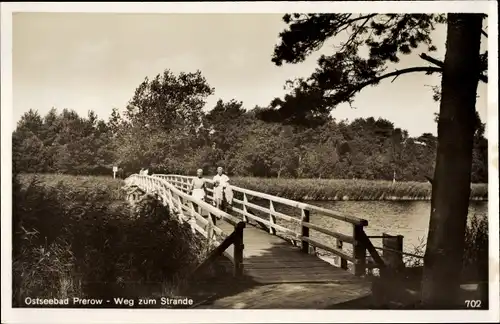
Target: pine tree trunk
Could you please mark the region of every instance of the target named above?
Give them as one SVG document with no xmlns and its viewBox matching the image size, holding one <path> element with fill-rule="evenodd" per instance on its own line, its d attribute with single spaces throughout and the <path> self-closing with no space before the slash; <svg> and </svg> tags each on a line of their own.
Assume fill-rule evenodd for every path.
<svg viewBox="0 0 500 324">
<path fill-rule="evenodd" d="M 477 14 L 448 14 L 447 41 L 441 87 L 442 93 L 438 126 L 438 140 L 437 157 L 432 189 L 431 215 L 424 264 L 423 290 L 422 299 L 425 308 L 446 308 L 462 306 L 464 301 L 460 299 L 460 289 L 463 252 L 469 201 L 474 130 L 476 96 L 479 73 L 479 60 L 482 16 Z"/>
</svg>

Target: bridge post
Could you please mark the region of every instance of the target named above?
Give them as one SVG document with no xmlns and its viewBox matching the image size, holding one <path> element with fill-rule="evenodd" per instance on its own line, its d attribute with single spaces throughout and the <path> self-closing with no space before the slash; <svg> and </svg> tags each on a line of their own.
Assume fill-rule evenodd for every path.
<svg viewBox="0 0 500 324">
<path fill-rule="evenodd" d="M 217 219 L 216 215 L 210 212 L 209 213 L 207 218 L 212 225 L 212 226 L 216 226 L 217 220 Z"/>
<path fill-rule="evenodd" d="M 167 190 L 168 196 L 167 194 L 168 198 L 168 202 L 170 206 L 170 208 L 173 212 L 174 205 L 174 201 L 173 198 L 172 191 L 169 187 Z"/>
<path fill-rule="evenodd" d="M 348 268 L 347 264 L 347 260 L 339 256 L 339 263 L 341 268 L 345 270 Z M 337 238 L 336 241 L 336 246 L 338 250 L 342 250 L 343 248 L 343 241 Z"/>
<path fill-rule="evenodd" d="M 196 232 L 195 227 L 194 225 L 196 224 L 196 215 L 195 217 L 196 212 L 195 207 L 193 202 L 190 202 L 190 217 L 188 221 L 189 225 L 190 224 L 193 234 L 197 233 Z M 198 207 L 199 211 L 200 216 L 201 214 L 201 209 L 202 208 Z"/>
<path fill-rule="evenodd" d="M 178 217 L 180 222 L 182 225 L 184 221 L 184 217 L 183 204 L 179 195 L 177 201 Z"/>
<path fill-rule="evenodd" d="M 243 203 L 242 208 L 244 213 L 243 216 L 243 220 L 244 222 L 248 222 L 248 219 L 245 213 L 247 213 L 248 212 L 247 207 L 248 200 L 246 195 L 247 194 L 243 193 Z"/>
<path fill-rule="evenodd" d="M 382 243 L 384 249 L 389 249 L 395 251 L 383 250 L 383 256 L 384 260 L 390 269 L 399 270 L 404 269 L 405 266 L 403 260 L 403 256 L 401 252 L 403 252 L 403 236 L 399 235 L 393 236 L 386 233 L 382 233 L 383 238 Z"/>
<path fill-rule="evenodd" d="M 235 234 L 235 238 L 233 243 L 234 247 L 234 276 L 239 277 L 243 275 L 243 252 L 244 248 L 243 237 L 243 230 L 245 226 L 245 222 L 241 222 L 236 224 L 234 228 Z"/>
<path fill-rule="evenodd" d="M 310 214 L 309 210 L 301 209 L 301 221 L 304 222 L 309 223 L 310 219 Z M 301 241 L 301 249 L 303 253 L 309 253 L 309 242 L 303 239 Z M 309 227 L 307 226 L 302 225 L 301 230 L 301 235 L 304 239 L 309 237 Z"/>
<path fill-rule="evenodd" d="M 208 255 L 209 254 L 211 250 L 213 234 L 214 234 L 214 228 L 213 224 L 212 224 L 209 219 L 207 226 L 207 250 L 206 250 Z"/>
<path fill-rule="evenodd" d="M 353 225 L 353 237 L 356 244 L 353 247 L 353 256 L 355 260 L 354 269 L 354 274 L 357 276 L 361 276 L 365 275 L 366 267 L 366 247 L 363 240 L 364 229 L 362 225 Z"/>
<path fill-rule="evenodd" d="M 270 225 L 269 229 L 269 233 L 273 235 L 276 235 L 276 229 L 272 226 L 276 224 L 276 218 L 273 213 L 275 211 L 273 202 L 270 199 L 270 205 L 269 210 L 270 208 L 269 219 Z"/>
</svg>

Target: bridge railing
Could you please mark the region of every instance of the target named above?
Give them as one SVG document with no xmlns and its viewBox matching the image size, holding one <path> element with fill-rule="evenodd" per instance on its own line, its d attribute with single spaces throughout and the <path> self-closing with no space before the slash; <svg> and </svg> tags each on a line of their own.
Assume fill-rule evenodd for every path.
<svg viewBox="0 0 500 324">
<path fill-rule="evenodd" d="M 381 246 L 375 246 L 376 251 L 381 251 L 385 263 L 392 269 L 402 269 L 408 267 L 417 267 L 423 265 L 424 256 L 420 254 L 405 252 L 403 250 L 403 242 L 404 236 L 400 235 L 391 235 L 383 232 L 382 235 L 371 235 L 367 237 L 371 240 L 381 240 Z M 378 266 L 369 260 L 370 265 L 368 267 L 375 268 Z"/>
<path fill-rule="evenodd" d="M 279 232 L 284 234 L 295 243 L 300 242 L 300 247 L 304 253 L 310 253 L 316 249 L 324 250 L 336 256 L 340 261 L 340 267 L 347 269 L 349 263 L 353 265 L 353 272 L 357 275 L 364 275 L 367 269 L 366 254 L 370 254 L 376 264 L 370 268 L 384 268 L 384 263 L 364 231 L 364 227 L 368 225 L 367 220 L 337 213 L 331 210 L 308 204 L 247 189 L 231 185 L 234 194 L 232 210 L 233 215 L 238 214 L 243 221 L 247 222 L 251 219 L 266 227 L 271 235 L 275 235 Z M 310 222 L 311 213 L 338 220 L 351 226 L 352 234 L 344 234 Z M 184 192 L 189 191 L 193 177 L 177 175 L 154 174 L 153 177 L 166 180 Z M 290 214 L 300 214 L 298 218 L 276 210 L 279 205 L 287 206 Z M 323 234 L 315 237 L 310 237 L 310 229 Z M 213 188 L 208 188 L 209 193 L 208 200 L 213 200 Z M 352 249 L 345 249 L 343 244 L 350 244 Z M 206 179 L 208 184 L 213 187 L 212 179 Z M 253 203 L 260 200 L 260 204 Z M 265 217 L 259 217 L 256 213 Z"/>
<path fill-rule="evenodd" d="M 193 232 L 197 232 L 204 236 L 207 240 L 207 248 L 210 252 L 206 260 L 194 270 L 195 272 L 214 260 L 219 255 L 225 253 L 234 264 L 235 275 L 241 275 L 243 271 L 243 231 L 245 223 L 233 216 L 215 207 L 180 190 L 166 180 L 156 177 L 134 174 L 127 178 L 125 182 L 127 186 L 136 186 L 148 194 L 155 195 L 157 199 L 161 200 L 163 204 L 169 207 L 170 211 L 177 215 L 178 219 L 181 223 L 186 222 L 191 226 Z M 229 234 L 225 233 L 213 223 L 213 217 L 223 219 L 234 226 L 234 232 Z M 230 245 L 234 245 L 233 253 L 227 253 L 226 250 Z"/>
</svg>

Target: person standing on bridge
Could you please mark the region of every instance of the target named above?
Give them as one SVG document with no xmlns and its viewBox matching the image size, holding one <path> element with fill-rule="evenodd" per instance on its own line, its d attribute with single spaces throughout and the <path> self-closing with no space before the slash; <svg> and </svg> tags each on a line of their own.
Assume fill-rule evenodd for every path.
<svg viewBox="0 0 500 324">
<path fill-rule="evenodd" d="M 199 199 L 204 201 L 205 200 L 206 192 L 206 181 L 203 177 L 203 170 L 198 168 L 197 173 L 197 177 L 194 178 L 191 184 L 191 189 L 190 187 L 191 194 L 194 198 Z"/>
<path fill-rule="evenodd" d="M 203 201 L 205 201 L 206 193 L 207 189 L 206 185 L 206 181 L 203 177 L 203 170 L 198 168 L 197 173 L 197 177 L 193 178 L 193 181 L 192 181 L 190 190 L 191 194 L 194 198 L 199 199 Z M 204 217 L 202 214 L 202 210 L 200 206 L 197 206 L 197 213 Z M 216 221 L 214 217 L 212 217 L 212 221 L 215 226 Z"/>
<path fill-rule="evenodd" d="M 232 202 L 232 192 L 229 183 L 230 179 L 227 175 L 223 173 L 223 168 L 218 166 L 217 173 L 213 178 L 214 184 L 214 202 L 216 207 L 220 209 L 224 208 Z"/>
</svg>

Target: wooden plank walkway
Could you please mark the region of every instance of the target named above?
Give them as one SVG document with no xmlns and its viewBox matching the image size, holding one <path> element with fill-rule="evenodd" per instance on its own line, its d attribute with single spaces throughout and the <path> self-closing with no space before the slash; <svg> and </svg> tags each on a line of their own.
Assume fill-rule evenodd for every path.
<svg viewBox="0 0 500 324">
<path fill-rule="evenodd" d="M 318 283 L 326 282 L 333 283 L 356 283 L 365 282 L 364 280 L 341 268 L 335 267 L 314 255 L 302 253 L 299 248 L 295 247 L 283 239 L 251 225 L 248 225 L 244 231 L 244 267 L 245 273 L 257 282 L 262 284 L 303 282 Z M 228 233 L 233 232 L 233 226 L 226 222 L 218 220 L 216 226 Z M 233 245 L 228 250 L 232 255 Z"/>
<path fill-rule="evenodd" d="M 135 181 L 147 191 L 154 191 L 180 212 L 180 217 L 199 215 L 195 218 L 197 226 L 192 227 L 206 237 L 206 219 L 209 214 L 219 217 L 216 223 L 217 231 L 230 235 L 245 216 L 252 220 L 242 231 L 241 227 L 232 235 L 230 240 L 225 240 L 219 234 L 217 240 L 224 240 L 225 255 L 234 260 L 235 246 L 239 247 L 240 256 L 235 263 L 233 280 L 237 279 L 243 285 L 229 296 L 225 287 L 226 293 L 215 293 L 220 296 L 207 308 L 280 308 L 325 309 L 342 307 L 371 297 L 371 282 L 361 276 L 365 269 L 363 262 L 355 266 L 355 274 L 336 266 L 314 255 L 305 253 L 288 241 L 253 224 L 256 220 L 245 210 L 252 208 L 269 215 L 269 222 L 263 219 L 263 223 L 277 231 L 296 232 L 288 228 L 277 225 L 274 216 L 291 220 L 291 216 L 276 212 L 274 204 L 281 203 L 300 210 L 302 217 L 302 240 L 328 251 L 329 247 L 309 236 L 309 228 L 336 238 L 338 243 L 345 242 L 354 246 L 353 257 L 335 249 L 331 251 L 341 257 L 343 261 L 356 262 L 365 258 L 365 245 L 367 239 L 362 227 L 368 224 L 366 220 L 337 214 L 325 209 L 239 188 L 243 195 L 243 199 L 234 201 L 243 205 L 242 209 L 234 208 L 233 213 L 228 214 L 206 203 L 200 203 L 182 191 L 183 180 L 179 186 L 179 181 L 175 182 L 180 188 L 157 177 L 135 176 L 130 181 Z M 353 237 L 320 228 L 309 222 L 310 210 L 317 211 L 330 217 L 353 224 Z M 268 209 L 247 201 L 247 194 L 266 199 L 270 202 Z M 237 285 L 237 282 L 227 282 L 224 276 L 221 285 Z M 200 266 L 214 261 L 214 257 L 208 257 Z M 243 274 L 239 270 L 243 264 Z M 244 248 L 241 250 L 241 237 Z M 194 213 L 197 209 L 200 214 Z"/>
<path fill-rule="evenodd" d="M 249 224 L 244 231 L 244 274 L 263 286 L 253 288 L 235 296 L 227 297 L 217 301 L 213 306 L 218 307 L 247 308 L 269 308 L 286 306 L 286 308 L 323 308 L 363 298 L 369 296 L 371 292 L 371 283 L 367 280 L 356 276 L 350 272 L 334 266 L 314 255 L 302 253 L 299 248 L 292 245 L 280 237 L 272 235 L 261 229 Z M 218 219 L 216 226 L 228 233 L 233 232 L 233 225 Z M 234 246 L 232 246 L 226 251 L 232 254 Z"/>
</svg>

